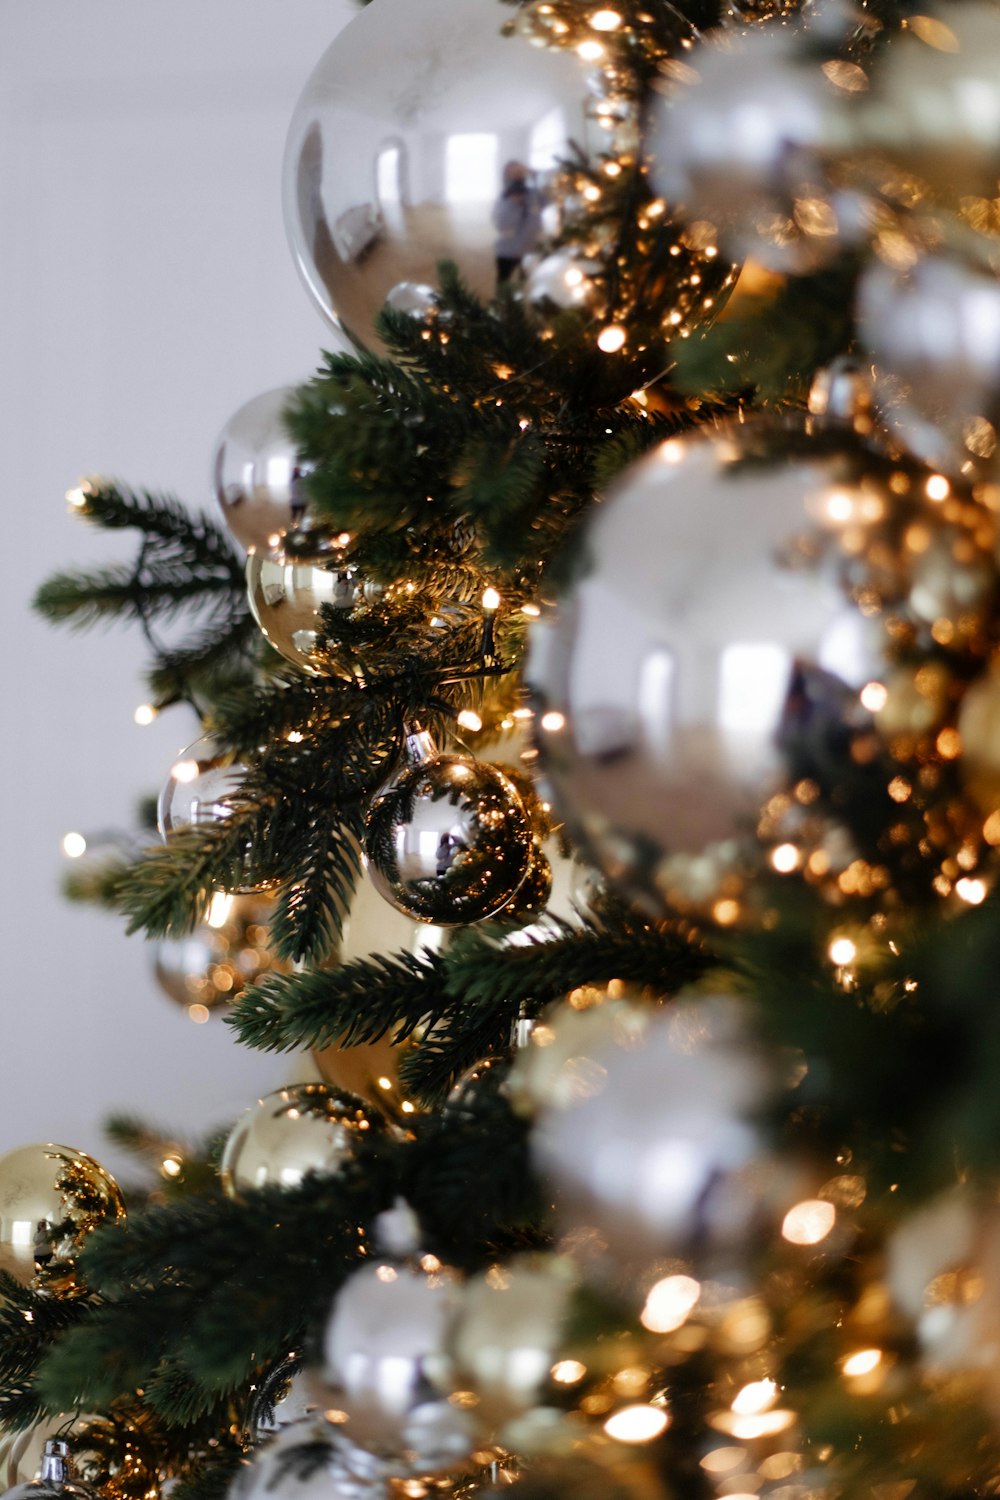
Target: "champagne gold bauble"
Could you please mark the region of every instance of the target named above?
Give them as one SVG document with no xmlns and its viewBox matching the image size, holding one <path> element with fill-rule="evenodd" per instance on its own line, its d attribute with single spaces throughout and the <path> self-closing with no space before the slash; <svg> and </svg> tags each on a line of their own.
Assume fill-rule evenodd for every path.
<svg viewBox="0 0 1000 1500">
<path fill-rule="evenodd" d="M 282 414 L 294 394 L 295 387 L 281 387 L 254 397 L 234 412 L 217 439 L 212 468 L 215 494 L 232 537 L 248 552 L 275 547 L 285 531 L 301 525 L 307 508 L 302 481 L 309 470 L 297 453 L 296 446 L 286 429 Z"/>
<path fill-rule="evenodd" d="M 0 1158 L 0 1267 L 23 1285 L 69 1297 L 84 1290 L 77 1273 L 76 1259 L 91 1231 L 125 1218 L 124 1202 L 114 1179 L 94 1158 L 74 1148 L 48 1143 L 20 1147 Z"/>
<path fill-rule="evenodd" d="M 365 852 L 368 869 L 375 888 L 389 903 L 419 921 L 445 926 L 476 922 L 499 912 L 517 892 L 528 870 L 532 846 L 529 820 L 516 790 L 499 769 L 462 755 L 436 754 L 429 735 L 419 731 L 407 737 L 405 766 L 376 794 L 366 823 Z"/>
<path fill-rule="evenodd" d="M 345 565 L 342 551 L 325 541 L 297 533 L 271 550 L 251 553 L 247 559 L 246 576 L 250 608 L 265 638 L 282 656 L 311 675 L 350 675 L 350 667 L 339 663 L 321 644 L 323 607 L 338 611 L 351 611 L 365 596 L 366 588 L 353 569 Z"/>
<path fill-rule="evenodd" d="M 336 1091 L 324 1084 L 294 1084 L 262 1097 L 236 1124 L 225 1144 L 220 1169 L 223 1190 L 232 1198 L 240 1198 L 246 1192 L 264 1188 L 288 1188 L 298 1186 L 308 1173 L 333 1174 L 350 1158 L 358 1140 L 385 1129 L 380 1113 L 357 1097 Z"/>
</svg>

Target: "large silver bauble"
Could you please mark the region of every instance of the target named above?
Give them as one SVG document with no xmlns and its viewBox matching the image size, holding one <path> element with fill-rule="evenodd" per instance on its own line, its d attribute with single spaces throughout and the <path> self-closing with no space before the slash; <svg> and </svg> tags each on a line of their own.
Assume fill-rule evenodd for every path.
<svg viewBox="0 0 1000 1500">
<path fill-rule="evenodd" d="M 75 1477 L 69 1457 L 68 1444 L 62 1439 L 49 1438 L 45 1441 L 36 1477 L 29 1477 L 5 1491 L 4 1500 L 98 1500 L 98 1491 Z"/>
<path fill-rule="evenodd" d="M 672 855 L 694 855 L 755 829 L 762 804 L 786 775 L 781 746 L 790 737 L 836 724 L 857 707 L 857 690 L 882 669 L 877 638 L 868 634 L 831 571 L 783 565 L 782 550 L 820 519 L 830 497 L 841 498 L 837 457 L 771 462 L 747 461 L 754 429 L 736 427 L 712 438 L 668 441 L 630 469 L 598 509 L 583 540 L 574 579 L 556 608 L 545 612 L 534 628 L 525 676 L 535 703 L 535 728 L 543 772 L 557 811 L 583 849 L 616 886 L 660 912 L 666 862 Z"/>
<path fill-rule="evenodd" d="M 447 1468 L 466 1457 L 475 1444 L 468 1415 L 447 1401 L 454 1386 L 446 1339 L 457 1307 L 458 1285 L 455 1276 L 435 1263 L 430 1271 L 404 1262 L 384 1261 L 360 1267 L 344 1284 L 334 1302 L 324 1341 L 325 1375 L 337 1388 L 337 1406 L 348 1415 L 340 1429 L 350 1442 L 380 1458 L 401 1464 L 401 1472 L 428 1473 Z"/>
<path fill-rule="evenodd" d="M 234 538 L 247 552 L 275 547 L 286 530 L 301 525 L 307 508 L 302 482 L 310 467 L 303 463 L 281 417 L 294 393 L 294 387 L 280 387 L 258 395 L 239 408 L 224 426 L 216 442 L 212 467 L 214 491 L 227 525 Z"/>
<path fill-rule="evenodd" d="M 909 449 L 926 461 L 954 471 L 970 460 L 981 469 L 994 467 L 997 442 L 996 425 L 1000 417 L 1000 284 L 994 275 L 977 269 L 957 256 L 928 255 L 904 273 L 874 261 L 861 277 L 858 295 L 859 336 L 866 351 L 879 368 L 885 401 L 884 415 Z M 996 91 L 1000 108 L 1000 82 Z"/>
<path fill-rule="evenodd" d="M 211 736 L 205 735 L 180 752 L 173 764 L 158 798 L 157 811 L 158 832 L 165 841 L 172 832 L 191 826 L 202 827 L 213 825 L 232 815 L 232 797 L 237 795 L 247 768 L 240 763 Z"/>
<path fill-rule="evenodd" d="M 360 1138 L 385 1130 L 384 1116 L 359 1098 L 333 1089 L 322 1083 L 293 1084 L 264 1096 L 237 1121 L 226 1142 L 220 1167 L 223 1190 L 234 1199 L 256 1189 L 297 1187 L 308 1173 L 334 1174 L 351 1158 Z"/>
<path fill-rule="evenodd" d="M 856 198 L 835 196 L 820 164 L 821 155 L 838 145 L 845 130 L 835 93 L 815 59 L 803 57 L 796 27 L 781 31 L 769 27 L 714 34 L 685 59 L 688 81 L 671 85 L 652 113 L 649 132 L 650 172 L 655 188 L 688 219 L 712 225 L 723 248 L 734 257 L 752 256 L 771 269 L 806 273 L 825 263 L 862 230 L 863 212 Z"/>
<path fill-rule="evenodd" d="M 316 304 L 329 320 L 369 347 L 379 346 L 373 323 L 391 290 L 402 282 L 435 283 L 437 262 L 451 259 L 474 291 L 488 299 L 496 286 L 494 208 L 516 164 L 530 172 L 529 191 L 538 194 L 556 163 L 571 154 L 570 141 L 585 151 L 601 151 L 603 134 L 585 112 L 585 64 L 571 51 L 545 51 L 501 35 L 503 9 L 480 0 L 375 0 L 338 35 L 313 72 L 295 109 L 286 146 L 284 193 L 286 223 L 296 264 Z M 534 245 L 526 242 L 517 253 L 528 254 Z"/>
<path fill-rule="evenodd" d="M 767 1215 L 779 1181 L 753 1117 L 762 1109 L 769 1091 L 767 1074 L 735 1003 L 721 996 L 675 1001 L 667 1012 L 639 1006 L 624 1025 L 620 1006 L 556 1015 L 554 1030 L 566 1028 L 577 1045 L 565 1066 L 571 1087 L 536 1117 L 531 1146 L 540 1172 L 556 1189 L 558 1221 L 588 1262 L 617 1276 L 638 1275 L 659 1257 L 695 1255 L 726 1260 Z"/>
<path fill-rule="evenodd" d="M 516 788 L 498 768 L 461 755 L 435 753 L 428 735 L 420 734 L 407 738 L 407 764 L 375 796 L 368 817 L 364 846 L 368 872 L 376 889 L 390 904 L 417 920 L 445 927 L 480 921 L 497 913 L 513 898 L 526 876 L 532 856 L 532 836 L 528 817 Z"/>
<path fill-rule="evenodd" d="M 885 50 L 875 71 L 871 95 L 863 110 L 862 150 L 878 152 L 878 174 L 884 179 L 884 156 L 916 175 L 952 202 L 963 195 L 995 199 L 1000 171 L 1000 11 L 986 0 L 952 0 L 922 20 L 932 35 L 916 27 L 902 31 Z"/>
<path fill-rule="evenodd" d="M 228 1500 L 379 1500 L 383 1493 L 376 1474 L 362 1480 L 341 1462 L 333 1428 L 320 1417 L 312 1417 L 281 1429 L 274 1438 L 257 1449 L 251 1460 L 240 1467 L 228 1492 Z"/>
<path fill-rule="evenodd" d="M 351 610 L 365 595 L 365 586 L 354 569 L 345 565 L 341 551 L 317 541 L 317 548 L 303 551 L 280 544 L 269 552 L 252 552 L 247 559 L 246 572 L 249 606 L 264 636 L 281 655 L 311 675 L 350 675 L 320 646 L 323 607 L 339 611 Z"/>
</svg>

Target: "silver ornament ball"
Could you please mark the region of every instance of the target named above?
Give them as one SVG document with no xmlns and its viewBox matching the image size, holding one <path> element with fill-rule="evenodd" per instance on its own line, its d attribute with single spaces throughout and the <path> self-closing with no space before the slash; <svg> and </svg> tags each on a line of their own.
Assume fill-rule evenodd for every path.
<svg viewBox="0 0 1000 1500">
<path fill-rule="evenodd" d="M 527 874 L 532 854 L 530 821 L 515 787 L 498 768 L 460 755 L 436 753 L 429 735 L 419 731 L 407 737 L 405 766 L 375 796 L 368 816 L 364 848 L 368 872 L 376 889 L 390 904 L 417 920 L 445 927 L 480 921 L 500 911 L 515 895 Z"/>
<path fill-rule="evenodd" d="M 598 510 L 582 540 L 575 576 L 556 608 L 547 610 L 533 628 L 526 674 L 535 705 L 534 728 L 550 799 L 584 853 L 626 894 L 658 914 L 670 885 L 669 862 L 676 856 L 700 855 L 739 836 L 752 837 L 763 802 L 788 779 L 783 748 L 806 732 L 818 742 L 857 708 L 857 690 L 882 669 L 878 637 L 867 634 L 832 570 L 789 565 L 783 554 L 841 492 L 842 469 L 838 453 L 775 463 L 752 458 L 765 429 L 746 424 L 703 439 L 669 440 L 626 473 Z"/>
<path fill-rule="evenodd" d="M 419 321 L 425 321 L 437 309 L 437 298 L 432 286 L 412 281 L 402 281 L 393 286 L 386 296 L 385 305 L 395 311 L 404 313 Z"/>
<path fill-rule="evenodd" d="M 74 1476 L 67 1443 L 63 1440 L 49 1438 L 45 1443 L 37 1477 L 17 1484 L 5 1491 L 4 1500 L 97 1500 L 97 1491 Z"/>
<path fill-rule="evenodd" d="M 307 509 L 303 483 L 310 467 L 303 463 L 281 417 L 294 393 L 294 387 L 280 387 L 258 395 L 239 408 L 224 426 L 216 442 L 212 466 L 214 490 L 228 528 L 238 543 L 247 551 L 266 550 L 276 545 L 284 531 L 301 525 Z"/>
<path fill-rule="evenodd" d="M 516 209 L 519 233 L 507 232 L 506 251 L 516 261 L 534 249 L 541 230 L 544 179 L 577 143 L 584 151 L 600 149 L 599 133 L 584 113 L 584 64 L 572 51 L 543 52 L 502 34 L 503 14 L 478 0 L 375 0 L 338 35 L 311 75 L 293 114 L 285 155 L 284 196 L 286 223 L 295 261 L 309 292 L 325 317 L 370 348 L 380 347 L 373 323 L 391 290 L 403 282 L 434 284 L 439 261 L 454 261 L 468 286 L 486 299 L 494 293 L 497 276 L 498 234 Z M 509 192 L 516 175 L 523 185 Z"/>
<path fill-rule="evenodd" d="M 309 538 L 297 533 L 270 551 L 252 553 L 247 557 L 246 574 L 249 606 L 265 638 L 282 656 L 312 676 L 351 676 L 350 666 L 339 662 L 321 643 L 324 608 L 348 612 L 373 592 L 344 560 L 343 550 L 319 535 Z"/>
<path fill-rule="evenodd" d="M 232 1198 L 241 1198 L 246 1192 L 266 1188 L 298 1187 L 308 1173 L 334 1174 L 351 1158 L 359 1140 L 385 1130 L 384 1116 L 359 1098 L 319 1083 L 293 1084 L 263 1097 L 237 1121 L 226 1142 L 219 1170 L 224 1191 Z"/>
</svg>

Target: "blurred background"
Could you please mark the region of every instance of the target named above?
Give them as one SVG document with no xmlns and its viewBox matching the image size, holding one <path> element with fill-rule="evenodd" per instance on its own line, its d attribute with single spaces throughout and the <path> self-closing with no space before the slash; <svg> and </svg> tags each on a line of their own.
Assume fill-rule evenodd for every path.
<svg viewBox="0 0 1000 1500">
<path fill-rule="evenodd" d="M 0 603 L 3 615 L 0 961 L 0 1152 L 43 1138 L 87 1149 L 116 1168 L 99 1125 L 110 1109 L 137 1111 L 156 1124 L 190 1133 L 227 1120 L 289 1074 L 289 1062 L 238 1049 L 218 1017 L 196 1026 L 158 990 L 150 947 L 110 916 L 65 902 L 60 893 L 65 832 L 97 833 L 133 825 L 139 799 L 158 790 L 175 755 L 197 732 L 185 710 L 172 710 L 144 729 L 135 724 L 144 654 L 138 629 L 76 634 L 47 627 L 30 612 L 30 598 L 46 574 L 131 554 L 131 543 L 94 531 L 67 510 L 65 491 L 87 473 L 104 473 L 139 487 L 173 491 L 193 506 L 211 508 L 210 460 L 217 431 L 240 404 L 262 390 L 307 378 L 332 338 L 301 288 L 286 244 L 280 204 L 281 155 L 290 114 L 307 76 L 337 31 L 355 12 L 347 0 L 162 0 L 139 7 L 131 0 L 4 0 L 0 7 L 0 406 L 8 545 Z"/>
</svg>

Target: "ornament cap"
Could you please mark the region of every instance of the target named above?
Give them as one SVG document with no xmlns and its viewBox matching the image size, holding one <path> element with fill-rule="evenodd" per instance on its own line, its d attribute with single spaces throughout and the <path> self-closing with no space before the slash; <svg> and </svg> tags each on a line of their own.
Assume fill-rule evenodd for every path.
<svg viewBox="0 0 1000 1500">
<path fill-rule="evenodd" d="M 416 1213 L 404 1199 L 397 1198 L 392 1207 L 376 1216 L 374 1223 L 375 1240 L 379 1250 L 389 1255 L 400 1258 L 416 1253 L 420 1246 L 420 1226 Z"/>
<path fill-rule="evenodd" d="M 437 748 L 429 731 L 425 730 L 417 721 L 412 721 L 406 726 L 403 750 L 403 760 L 406 765 L 414 766 L 426 763 L 437 754 Z"/>
<path fill-rule="evenodd" d="M 40 1481 L 61 1485 L 66 1483 L 70 1476 L 69 1451 L 67 1441 L 60 1439 L 46 1439 L 39 1475 Z"/>
</svg>

